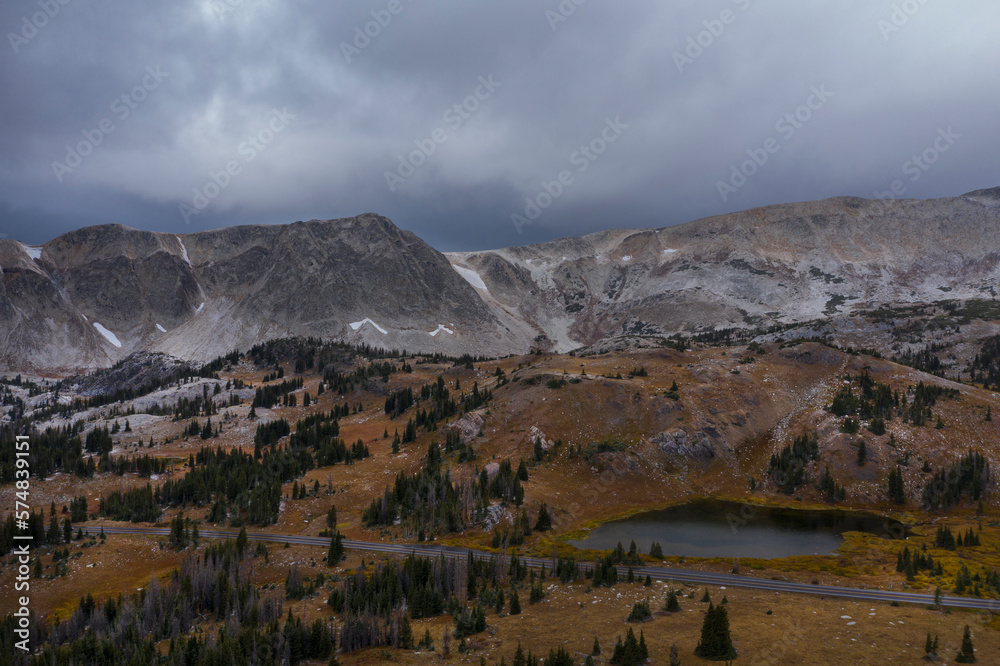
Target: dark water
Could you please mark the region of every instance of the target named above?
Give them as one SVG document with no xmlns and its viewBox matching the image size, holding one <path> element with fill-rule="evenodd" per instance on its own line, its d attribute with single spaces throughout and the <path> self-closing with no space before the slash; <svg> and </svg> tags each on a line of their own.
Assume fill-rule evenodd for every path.
<svg viewBox="0 0 1000 666">
<path fill-rule="evenodd" d="M 641 552 L 648 553 L 651 541 L 659 541 L 665 555 L 680 555 L 696 557 L 734 557 L 777 558 L 793 556 L 834 553 L 841 542 L 843 533 L 849 531 L 859 531 L 883 537 L 900 538 L 906 534 L 902 525 L 873 514 L 835 510 L 807 510 L 761 507 L 729 501 L 703 500 L 666 509 L 642 513 L 627 519 L 604 524 L 595 529 L 584 539 L 570 542 L 573 546 L 596 549 L 612 549 L 620 540 L 626 549 L 633 538 Z"/>
</svg>

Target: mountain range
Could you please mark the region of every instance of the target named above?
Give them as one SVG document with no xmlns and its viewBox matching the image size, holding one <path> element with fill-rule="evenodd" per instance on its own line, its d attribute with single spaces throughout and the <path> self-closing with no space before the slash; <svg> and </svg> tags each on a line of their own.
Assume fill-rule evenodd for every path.
<svg viewBox="0 0 1000 666">
<path fill-rule="evenodd" d="M 143 231 L 116 224 L 86 227 L 34 247 L 0 238 L 0 370 L 60 374 L 109 366 L 136 351 L 160 351 L 185 360 L 202 361 L 276 337 L 309 336 L 411 351 L 500 355 L 538 349 L 562 352 L 627 336 L 654 337 L 725 328 L 763 329 L 778 324 L 840 318 L 887 305 L 996 298 L 1000 283 L 1000 187 L 946 199 L 881 201 L 848 197 L 768 206 L 657 229 L 618 229 L 538 244 L 485 251 L 442 253 L 382 216 L 370 213 L 344 219 L 235 227 L 182 235 Z"/>
</svg>

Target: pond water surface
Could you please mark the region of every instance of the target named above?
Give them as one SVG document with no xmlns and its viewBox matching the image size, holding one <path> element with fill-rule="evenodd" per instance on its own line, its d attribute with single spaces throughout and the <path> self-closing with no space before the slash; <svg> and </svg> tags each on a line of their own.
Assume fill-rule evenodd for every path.
<svg viewBox="0 0 1000 666">
<path fill-rule="evenodd" d="M 606 523 L 592 530 L 586 538 L 568 542 L 579 548 L 612 549 L 620 541 L 627 550 L 632 539 L 642 553 L 648 553 L 651 541 L 658 541 L 665 555 L 679 555 L 695 557 L 738 557 L 771 558 L 834 553 L 841 542 L 843 532 L 858 531 L 889 538 L 901 538 L 906 532 L 902 524 L 871 513 L 837 510 L 820 510 L 766 507 L 721 500 L 701 500 L 665 509 L 646 512 L 618 521 Z"/>
</svg>

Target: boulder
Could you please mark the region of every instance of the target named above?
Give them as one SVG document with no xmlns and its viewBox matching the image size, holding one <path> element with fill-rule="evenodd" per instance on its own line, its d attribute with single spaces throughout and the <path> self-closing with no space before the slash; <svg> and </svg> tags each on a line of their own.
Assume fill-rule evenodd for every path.
<svg viewBox="0 0 1000 666">
<path fill-rule="evenodd" d="M 650 441 L 655 444 L 667 455 L 685 457 L 704 460 L 713 458 L 716 454 L 714 446 L 708 434 L 703 431 L 698 431 L 691 435 L 683 430 L 679 429 L 671 432 L 664 431 L 653 436 Z"/>
</svg>

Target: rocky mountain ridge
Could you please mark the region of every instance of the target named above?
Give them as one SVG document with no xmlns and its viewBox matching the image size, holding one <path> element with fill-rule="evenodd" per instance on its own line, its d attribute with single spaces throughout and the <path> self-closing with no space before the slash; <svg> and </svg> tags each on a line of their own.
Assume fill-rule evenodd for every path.
<svg viewBox="0 0 1000 666">
<path fill-rule="evenodd" d="M 300 222 L 288 225 L 236 227 L 181 236 L 133 229 L 119 225 L 89 227 L 61 236 L 36 249 L 11 240 L 0 240 L 0 335 L 5 340 L 0 365 L 12 369 L 64 372 L 107 366 L 137 350 L 161 351 L 186 360 L 202 361 L 273 338 L 292 336 L 334 338 L 388 348 L 417 348 L 431 352 L 481 349 L 488 353 L 502 353 L 513 347 L 483 301 L 439 253 L 411 233 L 397 228 L 385 217 L 371 214 L 341 220 Z"/>
<path fill-rule="evenodd" d="M 197 362 L 281 336 L 311 336 L 413 351 L 499 355 L 537 348 L 564 351 L 623 336 L 653 336 L 730 327 L 752 328 L 838 317 L 888 304 L 933 302 L 946 299 L 996 299 L 1000 284 L 1000 187 L 948 199 L 876 201 L 847 197 L 769 206 L 660 229 L 614 230 L 535 245 L 476 252 L 441 253 L 380 215 L 279 225 L 242 226 L 182 235 L 135 230 L 121 225 L 102 225 L 73 231 L 36 248 L 8 239 L 0 239 L 0 370 L 63 373 L 108 366 L 136 351 L 161 352 Z"/>
<path fill-rule="evenodd" d="M 949 299 L 996 299 L 1000 288 L 1000 187 L 949 199 L 881 201 L 844 197 L 812 202 L 769 206 L 659 229 L 615 230 L 542 244 L 491 251 L 448 254 L 453 263 L 475 270 L 487 288 L 480 291 L 502 321 L 507 318 L 529 323 L 547 336 L 553 349 L 565 351 L 603 339 L 625 335 L 656 335 L 731 327 L 759 327 L 835 317 L 892 303 L 926 303 Z"/>
</svg>

